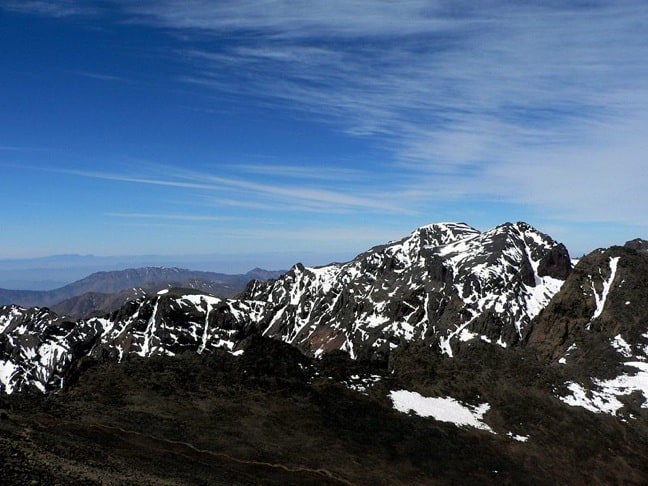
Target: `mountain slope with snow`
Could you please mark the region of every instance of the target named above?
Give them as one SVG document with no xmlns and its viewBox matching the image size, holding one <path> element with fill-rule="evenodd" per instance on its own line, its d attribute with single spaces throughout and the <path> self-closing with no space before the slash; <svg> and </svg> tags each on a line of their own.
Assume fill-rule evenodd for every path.
<svg viewBox="0 0 648 486">
<path fill-rule="evenodd" d="M 105 353 L 119 360 L 131 353 L 142 356 L 175 354 L 189 350 L 198 352 L 219 347 L 235 349 L 238 337 L 252 331 L 292 344 L 307 354 L 317 356 L 341 350 L 356 358 L 385 357 L 394 349 L 407 342 L 423 341 L 452 357 L 457 346 L 480 340 L 506 347 L 518 344 L 531 320 L 559 289 L 571 266 L 567 250 L 560 244 L 524 223 L 504 224 L 483 233 L 462 223 L 439 223 L 419 228 L 403 239 L 373 248 L 346 263 L 310 269 L 298 264 L 278 279 L 250 284 L 240 300 L 220 299 L 193 291 L 173 292 L 138 299 L 107 316 L 71 321 L 44 310 L 32 311 L 13 306 L 0 309 L 0 322 L 8 322 L 0 332 L 0 379 L 6 391 L 35 386 L 40 389 L 59 386 L 68 367 L 85 353 Z"/>
<path fill-rule="evenodd" d="M 174 288 L 138 296 L 110 314 L 74 320 L 44 308 L 0 307 L 0 459 L 5 465 L 2 475 L 20 485 L 32 481 L 76 483 L 83 479 L 113 483 L 126 476 L 139 483 L 219 482 L 246 485 L 273 472 L 278 483 L 306 482 L 420 484 L 587 484 L 644 484 L 648 469 L 648 243 L 643 240 L 593 252 L 572 265 L 565 247 L 525 223 L 507 223 L 483 232 L 460 223 L 440 223 L 419 228 L 403 239 L 370 249 L 349 262 L 311 268 L 299 264 L 275 280 L 250 283 L 240 299 L 222 299 L 197 290 Z"/>
<path fill-rule="evenodd" d="M 648 412 L 648 254 L 634 244 L 597 250 L 581 259 L 561 290 L 539 316 L 525 339 L 529 348 L 533 349 L 542 357 L 564 368 L 570 378 L 561 397 L 567 403 L 600 412 L 636 416 L 642 408 Z"/>
<path fill-rule="evenodd" d="M 505 224 L 483 233 L 464 224 L 440 223 L 419 228 L 402 240 L 374 248 L 347 263 L 314 268 L 297 265 L 279 280 L 252 284 L 243 297 L 270 303 L 262 325 L 264 334 L 294 344 L 305 352 L 316 356 L 338 349 L 346 351 L 353 357 L 387 353 L 403 342 L 414 340 L 436 341 L 443 351 L 451 357 L 457 342 L 481 339 L 508 346 L 518 343 L 529 323 L 559 289 L 572 267 L 566 248 L 525 223 Z"/>
<path fill-rule="evenodd" d="M 188 290 L 180 291 L 161 290 L 155 297 L 145 297 L 128 303 L 110 315 L 73 321 L 57 315 L 47 309 L 26 309 L 16 306 L 0 306 L 0 385 L 6 393 L 27 389 L 55 389 L 63 386 L 67 374 L 78 360 L 86 356 L 121 361 L 125 355 L 132 354 L 143 357 L 160 356 L 173 356 L 188 351 L 200 353 L 218 348 L 232 350 L 245 330 L 260 318 L 264 304 L 217 298 Z"/>
</svg>

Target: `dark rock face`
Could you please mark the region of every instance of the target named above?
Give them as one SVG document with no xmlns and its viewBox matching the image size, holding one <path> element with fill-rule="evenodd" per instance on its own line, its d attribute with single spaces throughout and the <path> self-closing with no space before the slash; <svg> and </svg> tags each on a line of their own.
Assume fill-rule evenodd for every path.
<svg viewBox="0 0 648 486">
<path fill-rule="evenodd" d="M 644 427 L 648 418 L 648 302 L 648 253 L 625 246 L 597 250 L 582 258 L 575 267 L 558 293 L 533 322 L 525 339 L 526 349 L 536 355 L 546 367 L 555 370 L 561 377 L 554 378 L 553 385 L 557 397 L 566 404 L 583 408 L 594 414 L 606 414 L 632 424 L 632 427 Z"/>
<path fill-rule="evenodd" d="M 631 342 L 641 345 L 639 336 L 644 332 L 648 318 L 648 254 L 625 247 L 613 247 L 607 250 L 596 250 L 580 260 L 559 292 L 534 322 L 527 339 L 528 344 L 550 359 L 556 359 L 564 355 L 567 348 L 593 333 L 611 338 L 619 334 Z"/>
<path fill-rule="evenodd" d="M 571 272 L 572 266 L 569 254 L 566 248 L 562 243 L 548 250 L 550 251 L 540 259 L 538 270 L 538 276 L 548 276 L 559 279 L 564 280 L 568 277 Z"/>
<path fill-rule="evenodd" d="M 643 239 L 639 238 L 635 238 L 637 239 L 631 240 L 626 242 L 624 246 L 628 248 L 633 249 L 639 251 L 648 251 L 648 240 Z"/>
</svg>

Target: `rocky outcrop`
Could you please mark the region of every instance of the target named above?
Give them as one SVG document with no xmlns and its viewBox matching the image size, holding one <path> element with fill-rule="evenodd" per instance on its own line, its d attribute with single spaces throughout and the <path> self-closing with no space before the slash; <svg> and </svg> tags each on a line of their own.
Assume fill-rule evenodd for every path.
<svg viewBox="0 0 648 486">
<path fill-rule="evenodd" d="M 634 249 L 627 246 L 597 250 L 580 259 L 559 292 L 535 320 L 525 340 L 529 347 L 537 351 L 541 357 L 549 360 L 575 364 L 589 373 L 597 369 L 603 374 L 613 374 L 619 366 L 620 357 L 643 359 L 648 358 L 648 253 Z"/>
<path fill-rule="evenodd" d="M 644 251 L 644 252 L 648 251 L 648 240 L 643 239 L 639 238 L 637 238 L 626 242 L 624 246 L 628 248 L 633 249 L 639 251 Z"/>
</svg>

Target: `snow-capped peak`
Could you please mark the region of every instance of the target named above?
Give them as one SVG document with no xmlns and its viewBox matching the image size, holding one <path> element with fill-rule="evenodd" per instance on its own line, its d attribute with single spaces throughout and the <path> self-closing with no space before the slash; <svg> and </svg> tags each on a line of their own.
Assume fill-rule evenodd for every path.
<svg viewBox="0 0 648 486">
<path fill-rule="evenodd" d="M 483 233 L 463 223 L 437 223 L 418 228 L 403 239 L 373 248 L 347 263 L 315 268 L 296 267 L 282 279 L 256 287 L 252 294 L 255 299 L 272 301 L 272 316 L 264 333 L 298 345 L 305 351 L 316 355 L 336 349 L 344 349 L 352 355 L 389 351 L 400 342 L 415 339 L 438 340 L 442 349 L 451 355 L 454 343 L 474 337 L 507 346 L 519 342 L 524 328 L 558 290 L 572 264 L 564 247 L 525 223 L 506 223 Z"/>
</svg>

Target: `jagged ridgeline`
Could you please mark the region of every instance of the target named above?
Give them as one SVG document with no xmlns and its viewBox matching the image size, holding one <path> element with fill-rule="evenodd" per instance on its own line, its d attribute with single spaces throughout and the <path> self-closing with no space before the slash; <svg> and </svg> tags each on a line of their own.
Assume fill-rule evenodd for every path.
<svg viewBox="0 0 648 486">
<path fill-rule="evenodd" d="M 463 223 L 441 223 L 419 228 L 403 239 L 370 249 L 349 262 L 311 268 L 298 264 L 278 279 L 252 282 L 239 299 L 224 299 L 196 291 L 164 290 L 155 295 L 133 300 L 109 315 L 77 320 L 59 316 L 45 308 L 0 307 L 0 385 L 6 393 L 35 388 L 43 391 L 64 386 L 66 373 L 84 355 L 121 360 L 130 353 L 141 356 L 172 355 L 185 352 L 205 353 L 219 348 L 237 352 L 240 341 L 253 332 L 291 344 L 310 356 L 319 357 L 330 352 L 345 351 L 352 359 L 381 359 L 408 342 L 423 342 L 434 351 L 452 357 L 457 350 L 476 340 L 505 348 L 520 345 L 532 321 L 560 289 L 572 268 L 567 248 L 525 223 L 506 223 L 483 233 Z"/>
<path fill-rule="evenodd" d="M 498 343 L 505 347 L 518 343 L 530 321 L 549 302 L 571 270 L 571 262 L 565 247 L 524 223 L 505 224 L 483 233 L 464 224 L 445 223 L 421 227 L 402 240 L 371 249 L 347 263 L 315 268 L 295 266 L 280 280 L 249 285 L 245 299 L 270 303 L 260 324 L 265 334 L 292 343 L 308 354 L 318 355 L 338 349 L 346 351 L 353 357 L 366 357 L 376 353 L 386 353 L 405 342 L 422 340 L 437 343 L 443 352 L 452 357 L 453 343 L 477 338 Z"/>
</svg>

